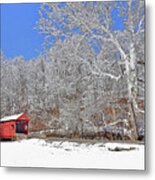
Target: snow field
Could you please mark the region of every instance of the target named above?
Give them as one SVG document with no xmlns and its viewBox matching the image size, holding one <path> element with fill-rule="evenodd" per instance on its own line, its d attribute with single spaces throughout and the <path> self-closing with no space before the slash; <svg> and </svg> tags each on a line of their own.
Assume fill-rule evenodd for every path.
<svg viewBox="0 0 155 180">
<path fill-rule="evenodd" d="M 144 145 L 119 143 L 97 143 L 93 144 L 72 142 L 64 141 L 56 141 L 50 142 L 40 139 L 28 139 L 30 140 L 25 140 L 18 142 L 1 142 L 1 165 L 4 166 L 27 167 L 42 167 L 65 168 L 81 168 L 104 169 L 133 169 L 144 170 Z M 113 149 L 117 147 L 122 148 L 135 148 L 134 150 L 126 151 L 110 151 L 108 148 Z"/>
</svg>

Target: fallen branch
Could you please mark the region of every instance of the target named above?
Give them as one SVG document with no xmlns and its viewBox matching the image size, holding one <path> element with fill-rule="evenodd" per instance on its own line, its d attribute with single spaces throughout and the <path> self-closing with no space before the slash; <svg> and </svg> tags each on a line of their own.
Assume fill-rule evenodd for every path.
<svg viewBox="0 0 155 180">
<path fill-rule="evenodd" d="M 124 148 L 120 147 L 116 147 L 114 148 L 108 148 L 109 151 L 117 151 L 115 152 L 124 151 L 129 151 L 137 149 L 134 147 Z"/>
</svg>

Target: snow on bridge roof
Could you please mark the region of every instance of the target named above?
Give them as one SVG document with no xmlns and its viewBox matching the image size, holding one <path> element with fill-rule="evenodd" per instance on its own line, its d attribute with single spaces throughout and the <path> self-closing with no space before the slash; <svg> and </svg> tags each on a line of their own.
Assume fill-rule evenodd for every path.
<svg viewBox="0 0 155 180">
<path fill-rule="evenodd" d="M 18 120 L 22 115 L 23 117 L 24 113 L 22 113 L 18 114 L 9 116 L 6 116 L 1 119 L 0 118 L 0 122 L 4 122 L 14 120 Z"/>
</svg>

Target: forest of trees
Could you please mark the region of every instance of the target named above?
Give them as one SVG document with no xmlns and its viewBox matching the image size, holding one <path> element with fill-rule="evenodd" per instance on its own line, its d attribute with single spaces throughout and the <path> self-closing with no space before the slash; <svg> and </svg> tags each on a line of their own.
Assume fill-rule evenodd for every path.
<svg viewBox="0 0 155 180">
<path fill-rule="evenodd" d="M 31 119 L 30 128 L 30 132 L 50 129 L 54 131 L 57 136 L 68 137 L 94 138 L 123 139 L 140 140 L 144 139 L 144 114 L 145 107 L 144 103 L 145 83 L 144 36 L 145 35 L 144 28 L 144 1 L 138 0 L 124 2 L 89 2 L 43 3 L 40 8 L 39 14 L 40 18 L 37 23 L 37 28 L 45 37 L 44 50 L 38 57 L 31 60 L 26 60 L 21 55 L 20 57 L 8 58 L 1 51 L 1 116 L 23 112 L 29 115 Z M 124 27 L 118 28 L 114 27 L 115 21 L 113 15 L 115 11 L 120 18 Z M 56 37 L 53 45 L 51 45 L 51 37 Z"/>
</svg>

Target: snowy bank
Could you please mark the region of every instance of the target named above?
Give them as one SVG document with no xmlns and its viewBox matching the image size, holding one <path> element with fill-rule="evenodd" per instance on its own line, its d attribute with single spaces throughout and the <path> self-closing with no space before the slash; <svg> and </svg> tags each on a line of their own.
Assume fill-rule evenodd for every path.
<svg viewBox="0 0 155 180">
<path fill-rule="evenodd" d="M 46 142 L 45 140 L 37 139 L 28 139 L 30 140 L 25 140 L 18 142 L 1 142 L 1 165 L 4 166 L 27 167 L 44 167 L 67 168 L 90 168 L 97 169 L 95 168 L 104 169 L 133 169 L 144 170 L 144 145 L 119 143 L 97 143 L 93 144 L 72 142 L 64 141 L 60 141 Z M 122 148 L 128 150 L 119 151 L 115 151 L 115 148 Z"/>
</svg>

